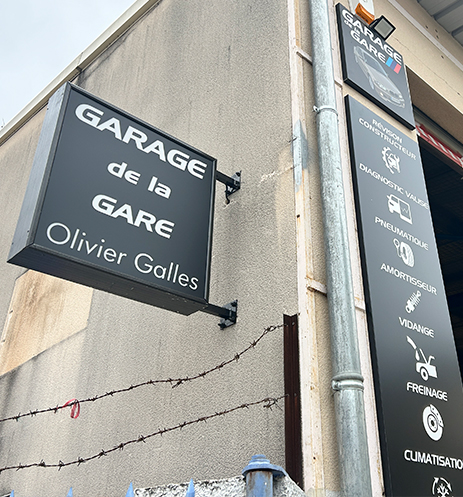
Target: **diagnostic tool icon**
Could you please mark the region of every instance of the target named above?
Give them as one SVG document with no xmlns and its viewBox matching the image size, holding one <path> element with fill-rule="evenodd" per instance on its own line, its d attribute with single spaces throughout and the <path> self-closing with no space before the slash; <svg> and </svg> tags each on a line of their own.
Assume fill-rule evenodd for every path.
<svg viewBox="0 0 463 497">
<path fill-rule="evenodd" d="M 411 211 L 410 205 L 406 202 L 400 199 L 394 195 L 390 194 L 391 195 L 387 195 L 388 201 L 388 206 L 389 212 L 399 214 L 400 218 L 410 224 L 413 224 L 412 220 Z"/>
</svg>

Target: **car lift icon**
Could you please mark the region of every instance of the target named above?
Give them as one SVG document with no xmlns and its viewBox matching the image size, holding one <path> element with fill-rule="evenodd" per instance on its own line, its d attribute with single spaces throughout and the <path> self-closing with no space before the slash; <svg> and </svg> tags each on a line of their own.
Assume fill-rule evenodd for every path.
<svg viewBox="0 0 463 497">
<path fill-rule="evenodd" d="M 438 378 L 436 366 L 430 364 L 435 357 L 431 355 L 427 359 L 422 349 L 418 349 L 416 345 L 411 338 L 407 335 L 407 342 L 412 346 L 415 351 L 416 366 L 416 370 L 421 376 L 424 381 L 427 381 L 429 377 Z M 420 361 L 421 357 L 420 359 L 420 352 L 423 359 L 423 362 Z"/>
</svg>

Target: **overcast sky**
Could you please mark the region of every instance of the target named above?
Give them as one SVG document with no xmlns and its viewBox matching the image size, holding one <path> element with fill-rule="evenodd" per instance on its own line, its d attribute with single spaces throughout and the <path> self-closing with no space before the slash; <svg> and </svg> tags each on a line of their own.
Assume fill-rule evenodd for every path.
<svg viewBox="0 0 463 497">
<path fill-rule="evenodd" d="M 69 64 L 127 9 L 136 0 L 0 0 L 0 127 L 4 126 L 19 112 Z"/>
</svg>

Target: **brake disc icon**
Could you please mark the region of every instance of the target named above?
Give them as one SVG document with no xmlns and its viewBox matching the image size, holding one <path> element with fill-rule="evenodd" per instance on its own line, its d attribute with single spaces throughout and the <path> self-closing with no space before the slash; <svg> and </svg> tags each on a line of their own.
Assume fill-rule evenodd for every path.
<svg viewBox="0 0 463 497">
<path fill-rule="evenodd" d="M 442 418 L 439 412 L 436 407 L 431 404 L 424 409 L 422 418 L 424 427 L 427 434 L 432 440 L 437 441 L 441 438 L 443 433 L 444 425 Z"/>
</svg>

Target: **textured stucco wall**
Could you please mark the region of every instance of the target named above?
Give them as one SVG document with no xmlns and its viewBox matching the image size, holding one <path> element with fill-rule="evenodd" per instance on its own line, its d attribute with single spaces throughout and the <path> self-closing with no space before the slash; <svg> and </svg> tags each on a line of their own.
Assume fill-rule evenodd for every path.
<svg viewBox="0 0 463 497">
<path fill-rule="evenodd" d="M 83 306 L 87 326 L 76 332 L 58 334 L 52 346 L 0 377 L 0 418 L 38 408 L 52 407 L 73 398 L 86 398 L 150 379 L 190 376 L 216 366 L 244 348 L 268 326 L 282 324 L 282 315 L 297 313 L 295 258 L 295 228 L 291 149 L 291 134 L 286 3 L 272 0 L 239 2 L 163 0 L 74 80 L 76 84 L 218 159 L 218 169 L 227 174 L 242 170 L 243 186 L 227 206 L 219 183 L 216 201 L 210 301 L 218 306 L 238 298 L 238 324 L 221 332 L 215 317 L 200 313 L 185 317 L 94 290 L 90 310 Z M 83 403 L 79 419 L 71 419 L 68 412 L 45 414 L 0 424 L 0 467 L 37 462 L 59 463 L 88 457 L 132 439 L 191 420 L 283 392 L 282 329 L 273 332 L 238 361 L 202 379 L 173 388 L 167 384 L 140 388 L 95 402 Z M 147 440 L 93 461 L 60 469 L 33 468 L 0 473 L 0 495 L 14 490 L 20 496 L 44 495 L 63 496 L 72 485 L 75 495 L 86 495 L 98 488 L 98 495 L 117 494 L 133 480 L 135 487 L 195 479 L 221 478 L 238 474 L 252 453 L 265 453 L 275 464 L 284 465 L 283 410 L 256 406 Z M 25 270 L 5 264 L 43 119 L 44 110 L 30 120 L 0 148 L 2 212 L 6 214 L 0 233 L 1 255 L 0 319 L 6 322 L 16 280 Z M 32 333 L 40 324 L 33 307 L 23 306 Z"/>
<path fill-rule="evenodd" d="M 0 342 L 0 374 L 4 374 L 18 366 L 64 339 L 86 327 L 90 309 L 92 294 L 92 289 L 30 270 L 32 271 L 27 271 L 18 278 L 16 282 Z"/>
</svg>

